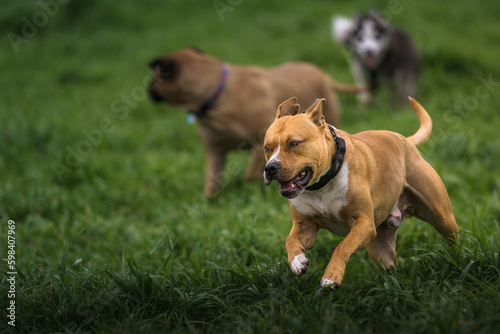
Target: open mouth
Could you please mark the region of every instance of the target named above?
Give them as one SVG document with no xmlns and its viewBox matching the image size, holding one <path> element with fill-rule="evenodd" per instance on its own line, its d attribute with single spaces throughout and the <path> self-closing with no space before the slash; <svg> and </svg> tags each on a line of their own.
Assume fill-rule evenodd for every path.
<svg viewBox="0 0 500 334">
<path fill-rule="evenodd" d="M 282 196 L 290 199 L 295 197 L 299 195 L 303 190 L 305 186 L 309 181 L 312 175 L 312 171 L 309 169 L 304 170 L 291 180 L 284 182 L 277 182 L 280 188 L 280 192 Z"/>
<path fill-rule="evenodd" d="M 378 60 L 377 59 L 374 55 L 366 55 L 364 59 L 364 65 L 369 68 L 375 68 L 377 64 Z"/>
</svg>

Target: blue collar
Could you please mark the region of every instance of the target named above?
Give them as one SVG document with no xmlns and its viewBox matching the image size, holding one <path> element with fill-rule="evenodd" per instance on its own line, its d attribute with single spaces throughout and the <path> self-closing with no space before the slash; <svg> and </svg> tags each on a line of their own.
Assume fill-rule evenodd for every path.
<svg viewBox="0 0 500 334">
<path fill-rule="evenodd" d="M 204 102 L 198 110 L 190 110 L 186 120 L 190 124 L 194 122 L 196 119 L 200 119 L 205 116 L 208 110 L 213 107 L 217 100 L 220 94 L 225 88 L 226 84 L 226 80 L 229 72 L 229 68 L 227 63 L 221 63 L 222 71 L 218 87 L 214 93 L 209 99 Z"/>
</svg>

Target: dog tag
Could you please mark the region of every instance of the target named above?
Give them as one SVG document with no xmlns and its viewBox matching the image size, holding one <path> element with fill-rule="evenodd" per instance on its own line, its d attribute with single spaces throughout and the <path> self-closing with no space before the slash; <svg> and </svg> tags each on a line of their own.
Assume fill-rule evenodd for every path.
<svg viewBox="0 0 500 334">
<path fill-rule="evenodd" d="M 196 116 L 191 113 L 189 113 L 186 117 L 186 122 L 189 124 L 194 124 L 196 121 Z"/>
</svg>

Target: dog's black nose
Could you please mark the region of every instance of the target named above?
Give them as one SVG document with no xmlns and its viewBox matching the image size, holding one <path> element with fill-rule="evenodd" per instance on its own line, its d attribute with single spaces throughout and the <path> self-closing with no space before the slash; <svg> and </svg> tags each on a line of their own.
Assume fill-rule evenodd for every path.
<svg viewBox="0 0 500 334">
<path fill-rule="evenodd" d="M 273 162 L 269 162 L 265 165 L 264 172 L 265 185 L 269 185 L 275 177 L 275 175 L 279 169 L 280 167 L 280 165 L 275 161 L 271 161 Z"/>
<path fill-rule="evenodd" d="M 279 168 L 280 167 L 278 163 L 274 161 L 272 162 L 270 162 L 265 165 L 265 172 L 268 177 L 272 177 L 276 172 Z"/>
</svg>

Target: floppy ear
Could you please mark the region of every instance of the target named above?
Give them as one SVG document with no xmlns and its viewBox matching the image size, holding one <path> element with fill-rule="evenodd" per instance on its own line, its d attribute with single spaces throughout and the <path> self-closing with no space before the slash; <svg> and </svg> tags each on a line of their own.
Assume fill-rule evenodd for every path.
<svg viewBox="0 0 500 334">
<path fill-rule="evenodd" d="M 323 103 L 327 100 L 324 98 L 318 98 L 306 111 L 306 113 L 309 117 L 316 125 L 320 126 L 324 124 L 325 124 L 325 119 L 323 115 Z"/>
<path fill-rule="evenodd" d="M 285 116 L 293 116 L 299 113 L 300 109 L 300 106 L 299 106 L 297 97 L 292 97 L 281 103 L 278 107 L 275 119 L 278 119 Z"/>
<path fill-rule="evenodd" d="M 159 72 L 160 77 L 165 78 L 170 78 L 174 76 L 178 70 L 179 66 L 177 62 L 175 60 L 169 59 L 164 59 L 158 58 L 160 59 L 156 59 L 149 63 L 149 67 L 154 70 L 159 69 L 160 73 Z"/>
<path fill-rule="evenodd" d="M 161 61 L 161 59 L 159 58 L 152 60 L 148 65 L 150 69 L 154 70 L 159 64 Z"/>
</svg>

